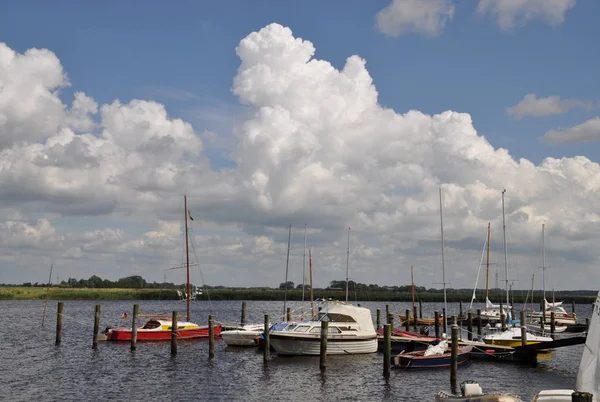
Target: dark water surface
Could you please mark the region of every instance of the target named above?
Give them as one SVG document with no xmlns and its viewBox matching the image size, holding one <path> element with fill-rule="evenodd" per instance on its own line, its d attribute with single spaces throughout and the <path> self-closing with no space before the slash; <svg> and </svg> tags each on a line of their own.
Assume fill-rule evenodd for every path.
<svg viewBox="0 0 600 402">
<path fill-rule="evenodd" d="M 216 341 L 214 360 L 208 361 L 208 343 L 205 339 L 178 342 L 178 355 L 171 357 L 169 342 L 139 343 L 136 351 L 131 353 L 129 343 L 99 343 L 97 350 L 91 349 L 95 301 L 66 301 L 64 309 L 62 345 L 54 346 L 57 301 L 48 302 L 45 327 L 41 328 L 43 301 L 0 301 L 2 310 L 0 330 L 0 400 L 15 401 L 114 401 L 167 400 L 229 401 L 288 401 L 292 400 L 321 401 L 432 401 L 439 390 L 450 390 L 449 369 L 406 371 L 393 369 L 388 382 L 382 376 L 382 353 L 347 356 L 328 356 L 326 374 L 319 373 L 319 357 L 279 357 L 273 353 L 267 366 L 263 364 L 262 353 L 253 348 L 230 348 L 221 340 Z M 471 361 L 458 369 L 458 382 L 475 379 L 486 392 L 501 391 L 519 394 L 526 402 L 542 388 L 574 388 L 583 345 L 576 345 L 555 350 L 552 357 L 539 362 L 536 367 L 519 365 L 514 363 Z M 233 323 L 240 321 L 241 301 L 192 301 L 192 322 L 206 323 L 209 314 L 214 314 L 218 322 Z M 121 319 L 122 312 L 131 313 L 134 301 L 102 301 L 101 327 L 130 325 L 130 321 Z M 283 312 L 283 302 L 251 302 L 247 303 L 247 321 L 262 323 L 266 313 L 275 318 Z M 176 301 L 139 301 L 141 313 L 169 313 L 175 310 L 183 312 L 186 304 Z M 361 302 L 362 306 L 370 308 L 374 318 L 377 307 L 385 311 L 385 302 Z M 591 305 L 577 305 L 577 313 L 581 320 L 591 315 Z M 441 310 L 441 305 L 427 302 L 423 307 L 425 316 L 432 316 L 435 309 Z M 393 312 L 403 312 L 411 306 L 407 303 L 390 303 Z M 458 304 L 449 304 L 449 315 L 458 313 Z M 301 303 L 291 302 L 287 305 L 298 309 Z"/>
</svg>

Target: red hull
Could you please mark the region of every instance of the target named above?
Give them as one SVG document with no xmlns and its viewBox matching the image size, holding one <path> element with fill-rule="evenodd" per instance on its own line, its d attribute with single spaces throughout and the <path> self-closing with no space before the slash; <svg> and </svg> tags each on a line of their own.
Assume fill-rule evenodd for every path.
<svg viewBox="0 0 600 402">
<path fill-rule="evenodd" d="M 171 339 L 171 330 L 157 330 L 137 329 L 137 341 L 165 341 Z M 177 330 L 177 339 L 187 339 L 208 338 L 209 335 L 208 326 L 195 329 L 181 330 Z M 112 328 L 107 334 L 107 340 L 114 341 L 131 341 L 132 333 L 131 328 Z M 220 336 L 221 326 L 216 325 L 214 328 L 214 336 L 216 337 Z"/>
</svg>

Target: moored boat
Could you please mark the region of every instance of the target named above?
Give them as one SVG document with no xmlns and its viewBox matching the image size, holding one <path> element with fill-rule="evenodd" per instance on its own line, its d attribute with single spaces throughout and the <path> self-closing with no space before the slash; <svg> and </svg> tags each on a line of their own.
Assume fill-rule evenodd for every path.
<svg viewBox="0 0 600 402">
<path fill-rule="evenodd" d="M 457 395 L 441 391 L 436 395 L 436 402 L 454 401 L 473 402 L 519 402 L 523 400 L 520 397 L 516 395 L 505 393 L 498 393 L 484 394 L 482 389 L 477 383 L 470 381 L 461 382 L 461 394 Z"/>
<path fill-rule="evenodd" d="M 521 346 L 522 344 L 521 328 L 517 326 L 508 328 L 504 331 L 500 331 L 495 333 L 491 333 L 483 337 L 483 341 L 487 344 L 494 345 L 498 345 L 514 347 Z M 526 341 L 527 345 L 535 344 L 543 342 L 551 342 L 553 339 L 549 337 L 539 335 L 535 335 L 528 332 L 526 336 L 527 340 Z"/>
<path fill-rule="evenodd" d="M 450 367 L 451 363 L 451 351 L 447 349 L 441 354 L 427 354 L 429 347 L 428 350 L 417 351 L 401 353 L 394 357 L 393 362 L 395 367 L 402 368 L 429 368 Z M 459 365 L 464 363 L 469 359 L 472 348 L 471 346 L 459 346 L 457 353 L 457 364 Z"/>
<path fill-rule="evenodd" d="M 172 335 L 172 317 L 166 316 L 154 316 L 148 320 L 145 324 L 137 329 L 137 341 L 157 341 L 170 340 Z M 208 326 L 200 326 L 194 323 L 187 321 L 177 321 L 177 338 L 182 339 L 205 338 L 209 336 L 209 331 Z M 108 328 L 105 332 L 108 341 L 131 341 L 132 335 L 132 328 Z M 214 337 L 219 336 L 221 328 L 219 325 L 214 325 Z"/>
<path fill-rule="evenodd" d="M 264 324 L 249 324 L 241 327 L 237 329 L 227 330 L 220 333 L 221 338 L 225 341 L 228 346 L 258 346 L 259 341 L 259 337 L 264 331 Z"/>
</svg>

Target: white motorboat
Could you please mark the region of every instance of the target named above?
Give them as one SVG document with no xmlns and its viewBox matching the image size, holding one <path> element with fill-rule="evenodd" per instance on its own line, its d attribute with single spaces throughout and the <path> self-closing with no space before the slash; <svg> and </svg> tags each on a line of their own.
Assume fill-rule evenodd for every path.
<svg viewBox="0 0 600 402">
<path fill-rule="evenodd" d="M 532 333 L 535 334 L 550 334 L 551 332 L 551 328 L 550 324 L 545 324 L 543 330 L 542 329 L 541 323 L 537 322 L 532 322 L 534 323 L 527 323 L 527 331 Z M 567 327 L 566 325 L 557 325 L 554 329 L 554 333 L 562 333 L 566 331 Z"/>
<path fill-rule="evenodd" d="M 514 347 L 521 346 L 521 328 L 517 326 L 512 327 L 508 327 L 505 331 L 501 331 L 489 334 L 483 337 L 483 341 L 487 344 L 494 345 L 498 345 Z M 550 342 L 554 340 L 550 337 L 537 335 L 527 332 L 527 345 L 545 342 Z"/>
<path fill-rule="evenodd" d="M 264 331 L 264 324 L 248 324 L 232 330 L 222 331 L 220 334 L 222 338 L 228 346 L 257 346 L 259 337 Z"/>
<path fill-rule="evenodd" d="M 539 312 L 535 312 L 530 316 L 534 319 L 540 320 L 543 314 L 545 319 L 546 326 L 549 326 L 551 319 L 551 313 L 554 312 L 554 318 L 556 325 L 572 325 L 577 323 L 576 314 L 571 315 L 567 313 L 565 309 L 561 306 L 563 302 L 559 302 L 551 303 L 545 300 L 544 301 L 545 309 L 545 313 Z"/>
<path fill-rule="evenodd" d="M 329 301 L 322 305 L 320 311 L 308 321 L 304 322 L 290 323 L 280 330 L 270 330 L 270 343 L 278 355 L 320 355 L 320 346 L 321 322 L 328 321 L 328 331 L 327 354 L 350 354 L 373 353 L 377 352 L 377 335 L 373 324 L 370 309 L 342 303 Z"/>
</svg>

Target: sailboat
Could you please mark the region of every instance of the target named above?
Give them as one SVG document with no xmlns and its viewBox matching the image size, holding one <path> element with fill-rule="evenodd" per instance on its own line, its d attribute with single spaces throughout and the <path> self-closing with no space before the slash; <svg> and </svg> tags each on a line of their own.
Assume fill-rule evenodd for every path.
<svg viewBox="0 0 600 402">
<path fill-rule="evenodd" d="M 187 308 L 185 321 L 179 319 L 177 323 L 177 338 L 182 339 L 205 338 L 209 336 L 209 327 L 190 322 L 190 304 L 191 296 L 189 252 L 188 241 L 188 219 L 193 219 L 190 212 L 187 208 L 187 197 L 184 196 L 185 235 L 186 253 L 186 290 L 186 302 Z M 172 330 L 173 324 L 171 315 L 139 315 L 149 319 L 141 327 L 137 328 L 137 341 L 155 341 L 170 340 L 172 335 Z M 130 341 L 132 337 L 132 327 L 127 328 L 107 328 L 106 333 L 107 340 L 112 341 Z M 221 325 L 214 325 L 214 337 L 220 336 L 221 329 Z"/>
</svg>

